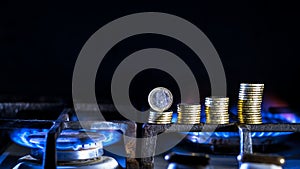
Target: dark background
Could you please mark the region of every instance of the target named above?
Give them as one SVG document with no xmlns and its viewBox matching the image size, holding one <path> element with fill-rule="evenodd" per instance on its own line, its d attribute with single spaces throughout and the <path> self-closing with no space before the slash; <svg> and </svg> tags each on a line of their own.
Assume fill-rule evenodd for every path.
<svg viewBox="0 0 300 169">
<path fill-rule="evenodd" d="M 151 11 L 170 13 L 186 19 L 196 25 L 207 35 L 220 55 L 226 73 L 228 90 L 228 96 L 235 99 L 238 93 L 239 83 L 244 82 L 257 82 L 265 84 L 265 91 L 267 96 L 271 95 L 287 103 L 293 108 L 299 108 L 298 104 L 300 91 L 298 82 L 299 74 L 299 22 L 300 14 L 299 6 L 285 1 L 260 1 L 256 3 L 246 1 L 240 2 L 231 2 L 183 1 L 179 3 L 172 1 L 148 1 L 142 2 L 126 1 L 105 3 L 64 1 L 65 2 L 30 2 L 0 1 L 0 96 L 5 101 L 22 96 L 22 98 L 29 99 L 41 96 L 61 98 L 69 102 L 71 97 L 72 75 L 76 59 L 82 47 L 89 37 L 102 26 L 119 17 L 133 13 Z M 157 35 L 141 35 L 126 39 L 115 46 L 107 55 L 100 67 L 97 75 L 104 78 L 96 81 L 98 102 L 111 103 L 110 92 L 110 82 L 112 73 L 123 58 L 135 51 L 149 47 L 160 47 L 174 52 L 187 62 L 197 77 L 200 88 L 202 98 L 210 94 L 210 86 L 207 74 L 201 62 L 185 45 L 173 39 Z M 149 70 L 140 73 L 134 79 L 130 88 L 131 101 L 139 108 L 147 107 L 146 100 L 148 92 L 155 86 L 165 86 L 170 88 L 177 99 L 178 88 L 171 77 L 160 71 L 153 71 Z"/>
</svg>

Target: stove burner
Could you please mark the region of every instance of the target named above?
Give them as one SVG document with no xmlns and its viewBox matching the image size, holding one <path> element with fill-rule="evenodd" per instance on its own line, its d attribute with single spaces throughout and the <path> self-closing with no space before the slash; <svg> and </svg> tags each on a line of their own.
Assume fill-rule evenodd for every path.
<svg viewBox="0 0 300 169">
<path fill-rule="evenodd" d="M 82 150 L 97 148 L 103 148 L 102 145 L 102 141 L 105 140 L 105 136 L 101 134 L 93 132 L 88 132 L 81 130 L 64 130 L 60 135 L 57 140 L 57 145 L 56 147 L 58 151 L 61 150 L 65 151 L 70 150 L 75 150 L 73 151 Z M 47 133 L 45 132 L 36 132 L 38 133 L 30 134 L 28 137 L 29 142 L 32 144 L 36 145 L 36 147 L 43 148 L 45 144 L 45 137 Z"/>
<path fill-rule="evenodd" d="M 57 140 L 56 146 L 57 152 L 57 161 L 67 161 L 84 160 L 96 158 L 103 155 L 103 148 L 102 141 L 105 140 L 104 135 L 98 133 L 92 132 L 87 132 L 80 130 L 64 130 L 60 135 Z M 34 157 L 38 159 L 42 159 L 44 154 L 45 139 L 47 132 L 38 132 L 28 136 L 29 142 L 37 146 L 43 148 L 36 148 L 32 149 L 31 154 Z"/>
</svg>

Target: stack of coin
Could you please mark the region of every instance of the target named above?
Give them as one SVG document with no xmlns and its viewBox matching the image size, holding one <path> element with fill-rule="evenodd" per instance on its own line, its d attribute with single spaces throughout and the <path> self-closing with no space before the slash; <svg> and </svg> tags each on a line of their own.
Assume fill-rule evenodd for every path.
<svg viewBox="0 0 300 169">
<path fill-rule="evenodd" d="M 201 104 L 184 104 L 182 103 L 177 105 L 178 116 L 177 123 L 186 124 L 196 124 L 200 123 L 200 122 Z"/>
<path fill-rule="evenodd" d="M 148 119 L 148 123 L 159 124 L 167 124 L 171 123 L 172 119 L 173 112 L 171 111 L 165 111 L 168 110 L 170 108 L 173 102 L 173 96 L 171 92 L 166 88 L 162 87 L 158 87 L 156 88 L 155 88 L 149 93 L 148 98 L 148 102 L 150 106 L 153 111 L 150 111 L 149 117 Z"/>
<path fill-rule="evenodd" d="M 173 111 L 172 113 L 172 111 L 162 112 L 150 111 L 149 120 L 148 118 L 148 123 L 159 124 L 170 124 L 172 120 Z"/>
<path fill-rule="evenodd" d="M 263 95 L 264 85 L 265 84 L 251 84 L 241 83 L 240 86 L 239 96 L 238 105 L 238 115 L 239 121 L 240 123 L 253 124 L 260 124 L 262 123 L 261 110 L 261 104 Z"/>
<path fill-rule="evenodd" d="M 205 100 L 205 109 L 206 119 L 206 123 L 211 124 L 228 124 L 229 122 L 229 116 L 228 112 L 229 98 L 227 97 L 218 97 L 215 96 L 211 97 L 206 97 Z"/>
</svg>

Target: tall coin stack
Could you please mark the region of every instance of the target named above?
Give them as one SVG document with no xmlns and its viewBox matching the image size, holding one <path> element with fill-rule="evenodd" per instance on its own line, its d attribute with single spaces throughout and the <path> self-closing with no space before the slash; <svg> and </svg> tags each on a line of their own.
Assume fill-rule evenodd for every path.
<svg viewBox="0 0 300 169">
<path fill-rule="evenodd" d="M 229 122 L 229 116 L 228 112 L 229 98 L 227 97 L 216 97 L 212 96 L 214 97 L 206 97 L 205 100 L 205 109 L 206 119 L 206 123 L 211 124 L 228 124 Z"/>
<path fill-rule="evenodd" d="M 241 83 L 240 86 L 239 96 L 238 105 L 238 115 L 239 121 L 240 123 L 253 124 L 260 124 L 262 123 L 261 110 L 262 97 L 263 97 L 264 84 L 253 84 Z"/>
<path fill-rule="evenodd" d="M 173 111 L 172 113 L 172 111 L 164 112 L 160 112 L 150 111 L 148 122 L 148 123 L 157 124 L 170 124 L 172 120 Z"/>
<path fill-rule="evenodd" d="M 200 122 L 201 104 L 186 104 L 182 103 L 177 105 L 178 116 L 177 123 L 184 124 L 196 124 L 200 123 Z"/>
</svg>

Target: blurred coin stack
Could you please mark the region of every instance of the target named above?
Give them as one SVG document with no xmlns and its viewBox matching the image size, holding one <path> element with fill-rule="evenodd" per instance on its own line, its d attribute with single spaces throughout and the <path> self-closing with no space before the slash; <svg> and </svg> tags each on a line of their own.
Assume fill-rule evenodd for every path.
<svg viewBox="0 0 300 169">
<path fill-rule="evenodd" d="M 170 124 L 172 120 L 172 118 L 173 112 L 171 111 L 162 112 L 150 111 L 148 122 L 148 123 L 157 124 Z"/>
<path fill-rule="evenodd" d="M 201 105 L 199 104 L 186 104 L 182 103 L 177 105 L 178 116 L 177 123 L 184 124 L 199 124 L 200 122 Z"/>
<path fill-rule="evenodd" d="M 239 121 L 240 123 L 251 124 L 260 124 L 262 123 L 261 110 L 261 104 L 263 95 L 264 85 L 265 84 L 253 84 L 241 83 L 240 86 L 239 96 L 238 105 L 238 115 Z"/>
<path fill-rule="evenodd" d="M 205 109 L 206 119 L 206 123 L 211 124 L 228 124 L 229 122 L 229 116 L 228 112 L 229 98 L 227 97 L 216 97 L 212 96 L 214 97 L 206 97 L 205 100 Z"/>
</svg>

